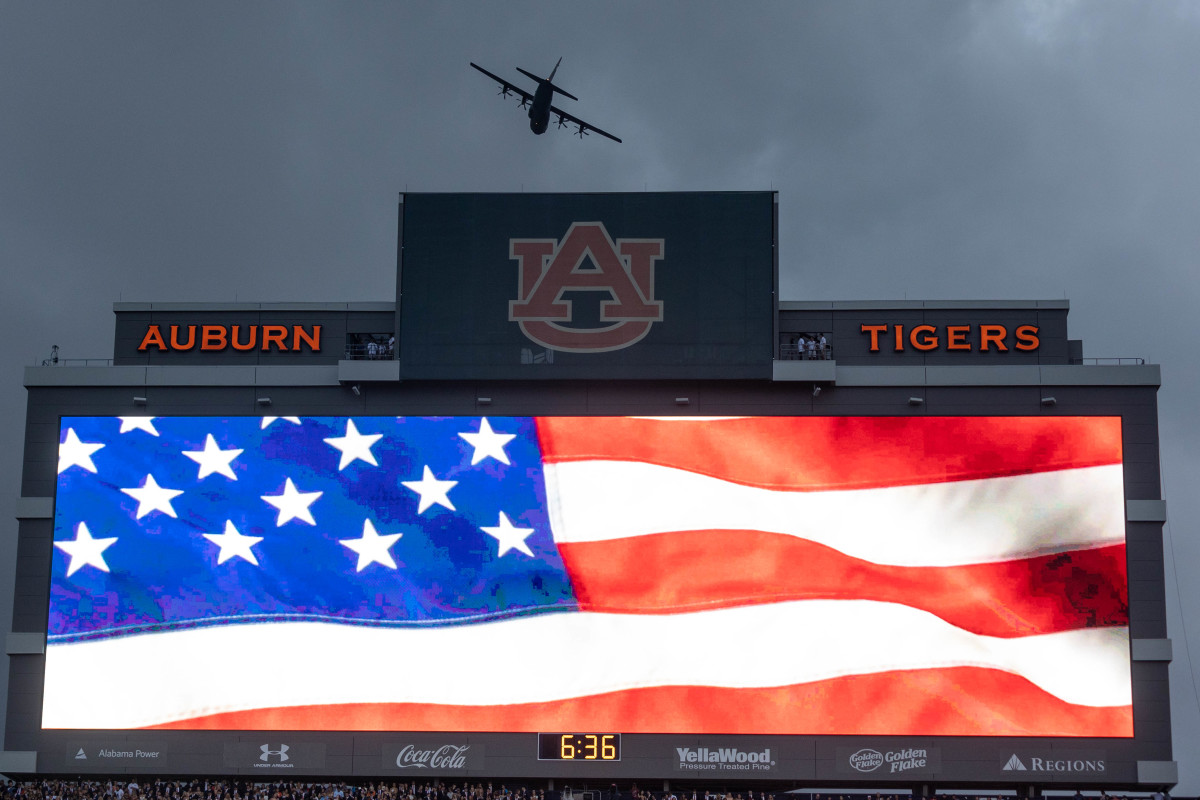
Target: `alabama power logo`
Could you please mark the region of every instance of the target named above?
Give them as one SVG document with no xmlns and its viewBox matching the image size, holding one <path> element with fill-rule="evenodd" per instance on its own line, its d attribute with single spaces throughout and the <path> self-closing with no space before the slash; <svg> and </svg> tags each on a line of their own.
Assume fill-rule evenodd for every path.
<svg viewBox="0 0 1200 800">
<path fill-rule="evenodd" d="M 663 321 L 663 302 L 654 298 L 654 263 L 664 257 L 665 239 L 612 239 L 602 222 L 573 222 L 563 239 L 509 239 L 510 258 L 519 261 L 518 299 L 509 303 L 509 321 L 517 322 L 525 336 L 548 349 L 581 353 L 614 351 L 628 347 L 645 338 L 653 323 Z M 611 298 L 600 302 L 600 326 L 589 328 L 571 327 L 574 320 L 571 300 L 563 300 L 564 293 L 576 291 L 607 292 Z"/>
</svg>

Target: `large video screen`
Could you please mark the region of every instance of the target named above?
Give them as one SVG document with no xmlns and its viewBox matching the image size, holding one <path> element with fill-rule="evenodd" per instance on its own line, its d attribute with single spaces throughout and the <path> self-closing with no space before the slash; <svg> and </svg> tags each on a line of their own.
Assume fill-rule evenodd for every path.
<svg viewBox="0 0 1200 800">
<path fill-rule="evenodd" d="M 783 417 L 690 418 L 568 417 L 64 417 L 61 427 L 42 727 L 56 729 L 499 731 L 606 731 L 632 733 L 843 734 L 1129 737 L 1133 736 L 1120 418 L 1114 417 Z"/>
</svg>

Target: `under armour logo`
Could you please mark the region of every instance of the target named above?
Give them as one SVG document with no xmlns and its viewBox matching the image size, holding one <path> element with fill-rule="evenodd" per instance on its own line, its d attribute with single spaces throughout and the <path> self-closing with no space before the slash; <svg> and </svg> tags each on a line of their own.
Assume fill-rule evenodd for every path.
<svg viewBox="0 0 1200 800">
<path fill-rule="evenodd" d="M 260 761 L 267 762 L 271 761 L 270 756 L 274 755 L 278 756 L 278 761 L 281 763 L 289 761 L 288 753 L 289 747 L 287 744 L 281 744 L 279 750 L 271 750 L 269 744 L 262 744 L 261 749 Z"/>
</svg>

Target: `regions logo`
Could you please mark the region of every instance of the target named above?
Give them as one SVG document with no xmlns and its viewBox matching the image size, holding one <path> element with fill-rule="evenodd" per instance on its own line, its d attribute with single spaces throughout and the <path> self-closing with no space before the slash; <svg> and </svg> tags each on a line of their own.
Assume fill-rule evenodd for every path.
<svg viewBox="0 0 1200 800">
<path fill-rule="evenodd" d="M 452 745 L 448 744 L 426 749 L 419 749 L 411 744 L 402 747 L 395 759 L 395 766 L 402 769 L 413 768 L 422 769 L 426 768 L 443 769 L 466 769 L 467 755 L 471 745 Z"/>
<path fill-rule="evenodd" d="M 677 768 L 681 770 L 695 771 L 769 771 L 776 764 L 770 748 L 759 751 L 748 751 L 737 748 L 687 748 L 677 747 L 678 762 Z"/>
<path fill-rule="evenodd" d="M 654 322 L 663 321 L 663 302 L 654 298 L 654 263 L 664 257 L 665 239 L 612 239 L 602 222 L 573 222 L 561 241 L 553 239 L 509 239 L 510 258 L 519 261 L 518 299 L 509 303 L 509 321 L 517 322 L 526 337 L 551 350 L 586 353 L 613 351 L 631 346 L 646 336 Z M 562 299 L 565 292 L 605 292 L 611 298 L 600 302 L 600 327 L 572 327 L 575 318 L 571 301 Z M 592 266 L 584 267 L 589 258 Z"/>
<path fill-rule="evenodd" d="M 1101 773 L 1106 771 L 1106 763 L 1104 758 L 1049 757 L 1026 757 L 1028 765 L 1014 752 L 1002 768 L 1003 771 L 1014 771 L 1046 773 L 1078 773 L 1082 772 Z"/>
</svg>

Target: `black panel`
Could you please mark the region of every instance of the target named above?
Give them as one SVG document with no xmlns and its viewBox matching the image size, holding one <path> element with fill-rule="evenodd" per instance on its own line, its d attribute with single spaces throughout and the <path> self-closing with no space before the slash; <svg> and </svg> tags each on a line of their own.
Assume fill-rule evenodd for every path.
<svg viewBox="0 0 1200 800">
<path fill-rule="evenodd" d="M 1157 499 L 1157 425 L 1154 387 L 827 387 L 813 399 L 810 385 L 774 384 L 767 381 L 496 381 L 427 382 L 365 385 L 357 398 L 345 387 L 152 387 L 154 410 L 169 414 L 258 415 L 255 396 L 272 396 L 271 414 L 746 414 L 1016 414 L 1024 415 L 1121 414 L 1126 448 L 1126 498 Z M 624 736 L 621 764 L 605 764 L 581 777 L 580 766 L 536 762 L 536 734 L 491 735 L 467 734 L 467 742 L 484 754 L 482 770 L 444 771 L 439 775 L 531 776 L 597 780 L 804 780 L 826 785 L 889 785 L 883 771 L 849 773 L 837 750 L 845 744 L 836 738 L 714 737 L 706 743 L 693 736 Z M 1135 739 L 1048 740 L 1004 738 L 943 738 L 924 746 L 904 737 L 863 737 L 859 748 L 873 748 L 883 753 L 937 748 L 941 771 L 901 773 L 902 778 L 944 783 L 1132 785 L 1136 780 L 1136 761 L 1171 759 L 1167 662 L 1132 662 Z M 386 766 L 385 752 L 405 734 L 302 734 L 209 732 L 83 733 L 39 729 L 44 656 L 11 656 L 6 750 L 38 750 L 40 772 L 85 771 L 73 761 L 77 739 L 108 743 L 152 739 L 164 742 L 165 763 L 90 765 L 87 770 L 174 774 L 268 774 L 254 766 L 227 768 L 224 759 L 228 744 L 250 743 L 256 752 L 294 741 L 323 744 L 324 766 L 303 767 L 290 774 L 418 775 Z M 25 496 L 52 496 L 55 486 L 58 419 L 61 414 L 129 414 L 132 390 L 125 387 L 67 388 L 31 388 L 23 482 Z M 1138 638 L 1166 637 L 1161 523 L 1128 523 L 1131 631 Z M 52 520 L 20 521 L 13 631 L 45 631 Z M 771 749 L 771 771 L 725 771 L 702 777 L 679 768 L 678 749 L 703 746 Z M 1003 771 L 1010 756 L 1045 758 L 1046 753 L 1083 753 L 1107 760 L 1104 774 Z M 1048 411 L 1038 403 L 1043 390 L 1055 394 L 1059 405 Z M 927 398 L 923 407 L 908 406 L 912 395 Z M 462 734 L 445 734 L 446 743 L 464 738 Z M 675 397 L 688 397 L 688 405 L 676 405 Z"/>
<path fill-rule="evenodd" d="M 587 195 L 516 194 L 512 195 L 414 194 L 405 195 L 400 295 L 404 298 L 400 358 L 405 378 L 577 379 L 584 378 L 768 378 L 773 351 L 774 265 L 773 196 L 772 192 Z M 538 240 L 549 265 L 542 280 L 539 257 L 518 257 L 526 240 Z M 661 248 L 661 257 L 635 256 L 625 248 Z M 600 301 L 611 296 L 620 316 L 606 317 Z M 569 257 L 580 256 L 578 265 L 549 254 L 559 245 Z M 614 245 L 628 261 L 622 271 Z M 521 265 L 527 263 L 526 285 L 521 284 Z M 584 280 L 595 283 L 593 289 L 578 286 Z"/>
</svg>

